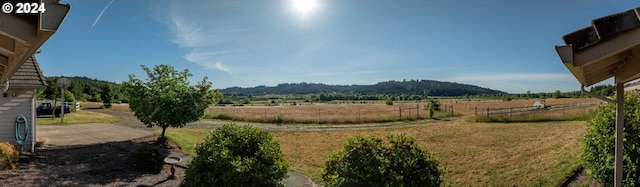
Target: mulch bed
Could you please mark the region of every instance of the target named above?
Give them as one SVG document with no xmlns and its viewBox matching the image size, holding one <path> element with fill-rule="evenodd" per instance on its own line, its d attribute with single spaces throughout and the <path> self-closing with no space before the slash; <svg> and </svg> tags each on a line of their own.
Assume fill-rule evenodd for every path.
<svg viewBox="0 0 640 187">
<path fill-rule="evenodd" d="M 130 145 L 130 148 L 148 145 L 156 147 L 165 151 L 181 152 L 178 145 L 170 141 L 164 144 L 155 144 L 156 137 L 148 137 L 125 142 L 107 143 L 94 145 L 83 147 L 52 150 L 39 150 L 32 154 L 24 154 L 21 158 L 17 168 L 16 169 L 0 171 L 0 181 L 2 181 L 2 186 L 178 186 L 181 180 L 167 180 L 170 173 L 170 167 L 164 167 L 161 171 L 143 172 L 135 170 L 133 160 L 129 158 L 130 152 L 120 145 Z M 176 174 L 181 179 L 184 174 L 184 169 L 180 167 L 176 167 Z"/>
</svg>

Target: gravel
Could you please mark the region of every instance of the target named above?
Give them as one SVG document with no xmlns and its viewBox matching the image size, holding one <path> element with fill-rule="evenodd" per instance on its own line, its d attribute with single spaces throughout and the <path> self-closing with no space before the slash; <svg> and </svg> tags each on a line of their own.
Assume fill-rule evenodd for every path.
<svg viewBox="0 0 640 187">
<path fill-rule="evenodd" d="M 146 144 L 151 145 L 154 139 L 150 137 L 123 142 L 99 144 L 85 147 L 50 150 L 40 150 L 33 154 L 24 154 L 21 158 L 17 169 L 0 171 L 0 181 L 2 181 L 2 186 L 139 186 L 179 186 L 180 180 L 167 180 L 170 173 L 170 167 L 164 167 L 162 171 L 148 172 L 142 172 L 135 170 L 133 161 L 129 157 L 129 151 Z M 169 152 L 176 152 L 180 149 L 172 142 L 165 146 L 153 145 Z M 181 179 L 184 175 L 184 169 L 180 167 L 176 167 L 176 174 Z"/>
</svg>

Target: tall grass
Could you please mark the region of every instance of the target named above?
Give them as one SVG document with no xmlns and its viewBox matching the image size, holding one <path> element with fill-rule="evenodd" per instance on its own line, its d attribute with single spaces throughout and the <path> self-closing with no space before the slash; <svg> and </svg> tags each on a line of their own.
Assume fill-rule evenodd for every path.
<svg viewBox="0 0 640 187">
<path fill-rule="evenodd" d="M 391 106 L 380 104 L 328 104 L 306 105 L 268 106 L 254 106 L 236 107 L 220 106 L 210 107 L 206 112 L 205 119 L 217 119 L 248 122 L 286 124 L 349 124 L 378 123 L 404 121 L 411 121 L 429 119 L 427 111 L 423 108 L 415 109 L 417 103 L 398 103 L 397 105 Z M 441 119 L 462 116 L 458 113 L 436 112 L 433 119 Z M 400 114 L 400 107 L 404 108 Z M 415 108 L 410 110 L 405 108 Z"/>
<path fill-rule="evenodd" d="M 343 141 L 358 134 L 365 135 L 385 136 L 391 134 L 405 134 L 416 138 L 416 143 L 425 148 L 432 154 L 441 159 L 443 165 L 447 166 L 444 176 L 445 183 L 452 186 L 555 186 L 579 165 L 579 157 L 582 147 L 581 141 L 586 129 L 585 121 L 565 122 L 494 124 L 490 123 L 471 123 L 459 121 L 437 125 L 430 125 L 390 129 L 322 131 L 271 131 L 272 135 L 279 141 L 283 154 L 290 161 L 292 170 L 310 177 L 316 181 L 320 181 L 321 169 L 329 154 L 340 149 Z M 211 129 L 178 129 L 166 132 L 168 137 L 177 141 L 188 153 L 193 154 L 193 145 L 201 141 Z"/>
<path fill-rule="evenodd" d="M 564 121 L 586 121 L 590 120 L 593 115 L 593 110 L 591 109 L 584 112 L 574 112 L 561 115 L 552 112 L 540 113 L 529 113 L 517 115 L 510 116 L 506 115 L 492 116 L 487 117 L 487 116 L 475 116 L 475 122 L 503 123 L 524 122 L 541 122 Z"/>
</svg>

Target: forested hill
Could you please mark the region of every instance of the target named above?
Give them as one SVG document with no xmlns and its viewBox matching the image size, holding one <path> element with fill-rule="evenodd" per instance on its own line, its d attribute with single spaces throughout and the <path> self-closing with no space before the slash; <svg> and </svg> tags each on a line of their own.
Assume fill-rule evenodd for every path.
<svg viewBox="0 0 640 187">
<path fill-rule="evenodd" d="M 508 94 L 501 91 L 484 88 L 472 85 L 449 82 L 445 82 L 429 80 L 412 80 L 408 81 L 390 81 L 382 82 L 372 85 L 330 85 L 314 83 L 292 83 L 280 84 L 274 87 L 262 86 L 247 88 L 233 87 L 220 90 L 228 94 L 234 93 L 237 94 L 250 94 L 254 95 L 273 94 L 309 94 L 330 93 L 351 93 L 367 95 L 382 94 L 395 94 L 418 95 L 441 96 L 453 96 L 476 95 L 485 95 Z"/>
<path fill-rule="evenodd" d="M 100 102 L 106 100 L 112 100 L 119 101 L 122 99 L 121 94 L 118 89 L 118 84 L 112 82 L 101 80 L 93 79 L 85 77 L 64 77 L 69 79 L 71 83 L 70 87 L 66 88 L 65 100 L 80 101 L 91 101 Z M 40 99 L 51 99 L 55 97 L 59 97 L 60 91 L 56 86 L 56 82 L 59 77 L 46 77 L 47 82 L 49 85 L 47 89 L 40 91 L 39 96 Z"/>
</svg>

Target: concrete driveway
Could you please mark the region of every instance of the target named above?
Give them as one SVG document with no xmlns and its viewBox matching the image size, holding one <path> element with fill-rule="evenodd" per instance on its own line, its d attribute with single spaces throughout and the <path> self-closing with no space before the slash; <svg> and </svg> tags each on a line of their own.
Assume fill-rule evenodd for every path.
<svg viewBox="0 0 640 187">
<path fill-rule="evenodd" d="M 38 139 L 47 139 L 44 147 L 45 149 L 65 147 L 73 147 L 110 142 L 125 141 L 150 136 L 153 134 L 152 129 L 145 130 L 127 127 L 119 125 L 102 123 L 94 123 L 90 124 L 61 125 L 41 126 L 36 126 L 36 135 Z"/>
</svg>

